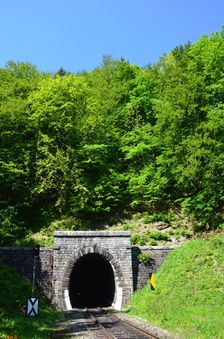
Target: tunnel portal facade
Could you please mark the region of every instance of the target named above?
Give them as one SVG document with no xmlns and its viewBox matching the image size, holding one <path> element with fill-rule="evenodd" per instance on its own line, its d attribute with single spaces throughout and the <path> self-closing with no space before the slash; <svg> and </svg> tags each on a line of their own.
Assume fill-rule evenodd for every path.
<svg viewBox="0 0 224 339">
<path fill-rule="evenodd" d="M 53 289 L 54 293 L 53 300 L 58 309 L 69 310 L 73 308 L 95 307 L 99 306 L 104 307 L 111 306 L 118 310 L 120 310 L 130 298 L 133 292 L 132 258 L 130 240 L 130 232 L 89 231 L 57 231 L 54 235 L 55 239 L 53 277 Z"/>
</svg>

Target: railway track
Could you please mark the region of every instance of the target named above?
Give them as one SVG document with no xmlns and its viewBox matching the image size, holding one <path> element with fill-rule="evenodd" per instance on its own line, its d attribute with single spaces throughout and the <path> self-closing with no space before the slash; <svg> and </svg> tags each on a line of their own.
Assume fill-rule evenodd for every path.
<svg viewBox="0 0 224 339">
<path fill-rule="evenodd" d="M 101 308 L 95 309 L 87 309 L 88 319 L 89 317 L 98 328 L 97 333 L 97 338 L 112 339 L 124 339 L 122 338 L 131 339 L 160 339 L 155 334 L 151 333 L 136 326 L 126 320 L 124 320 L 114 315 L 110 314 Z"/>
</svg>

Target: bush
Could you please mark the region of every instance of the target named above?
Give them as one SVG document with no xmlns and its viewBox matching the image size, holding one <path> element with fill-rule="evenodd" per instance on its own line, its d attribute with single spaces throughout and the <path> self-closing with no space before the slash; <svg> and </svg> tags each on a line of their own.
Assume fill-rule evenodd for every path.
<svg viewBox="0 0 224 339">
<path fill-rule="evenodd" d="M 5 246 L 10 245 L 15 242 L 15 240 L 19 238 L 23 238 L 25 234 L 25 229 L 24 225 L 22 221 L 20 221 L 19 215 L 16 207 L 14 206 L 9 206 L 5 209 L 0 211 L 0 246 Z"/>
<path fill-rule="evenodd" d="M 182 237 L 186 238 L 190 238 L 191 236 L 190 232 L 188 230 L 184 229 L 178 229 L 178 230 L 174 232 L 174 231 L 168 233 L 171 234 L 172 232 L 172 236 L 173 234 L 176 240 L 177 240 L 181 238 Z"/>
<path fill-rule="evenodd" d="M 224 250 L 224 238 L 222 238 L 218 236 L 217 235 L 214 239 L 213 237 L 212 244 L 215 249 L 217 249 L 223 246 L 223 252 Z"/>
<path fill-rule="evenodd" d="M 224 230 L 224 223 L 220 223 L 218 226 L 219 229 Z"/>
<path fill-rule="evenodd" d="M 139 213 L 135 213 L 137 214 L 133 214 L 132 219 L 136 221 L 139 220 L 140 220 L 141 216 L 141 214 Z"/>
<path fill-rule="evenodd" d="M 155 232 L 153 232 L 150 230 L 148 230 L 147 233 L 148 237 L 155 240 L 159 240 L 170 241 L 171 239 L 169 234 L 168 233 L 164 233 L 159 231 Z"/>
<path fill-rule="evenodd" d="M 146 224 L 148 224 L 154 221 L 153 219 L 153 215 L 149 215 L 148 214 L 144 215 L 143 223 L 144 222 Z"/>
<path fill-rule="evenodd" d="M 59 230 L 57 229 L 66 230 L 76 230 L 80 228 L 80 221 L 73 217 L 68 217 L 58 220 L 54 220 L 56 221 L 52 222 L 49 228 L 52 230 Z"/>
<path fill-rule="evenodd" d="M 155 239 L 151 239 L 149 242 L 149 245 L 152 246 L 157 246 L 157 241 Z"/>
<path fill-rule="evenodd" d="M 131 230 L 132 228 L 132 226 L 130 224 L 126 223 L 124 223 L 123 226 L 123 230 Z"/>
<path fill-rule="evenodd" d="M 206 225 L 204 223 L 198 222 L 194 222 L 192 225 L 192 227 L 193 231 L 197 233 L 198 232 L 204 232 L 206 229 Z"/>
<path fill-rule="evenodd" d="M 143 235 L 138 234 L 134 234 L 131 238 L 131 244 L 134 245 L 138 245 L 142 246 L 146 244 L 147 240 L 147 237 Z"/>
<path fill-rule="evenodd" d="M 152 222 L 161 221 L 167 223 L 171 222 L 174 218 L 174 217 L 173 213 L 169 212 L 159 212 L 157 213 L 156 213 L 152 215 L 148 216 L 151 223 Z"/>
<path fill-rule="evenodd" d="M 152 259 L 150 254 L 146 252 L 143 252 L 138 255 L 138 259 L 140 262 L 145 264 L 145 265 L 149 264 L 151 259 Z"/>
</svg>

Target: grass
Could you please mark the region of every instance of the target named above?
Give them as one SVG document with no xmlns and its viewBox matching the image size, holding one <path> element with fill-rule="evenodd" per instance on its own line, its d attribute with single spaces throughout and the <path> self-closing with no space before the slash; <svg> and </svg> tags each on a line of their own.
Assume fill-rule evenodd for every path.
<svg viewBox="0 0 224 339">
<path fill-rule="evenodd" d="M 31 285 L 25 281 L 18 275 L 14 269 L 1 265 L 0 266 L 0 338 L 4 338 L 33 339 L 41 339 L 50 338 L 51 326 L 57 317 L 57 313 L 49 304 L 45 298 L 35 291 L 35 296 L 39 296 L 39 315 L 36 317 L 32 317 L 26 316 L 26 306 L 27 300 L 31 295 Z"/>
<path fill-rule="evenodd" d="M 224 236 L 220 236 L 209 240 L 198 239 L 189 241 L 176 250 L 169 254 L 163 265 L 158 271 L 155 276 L 155 281 L 157 287 L 155 291 L 151 291 L 148 284 L 141 290 L 135 293 L 130 303 L 131 309 L 128 313 L 145 319 L 152 324 L 162 327 L 180 335 L 182 338 L 201 339 L 219 339 L 224 338 L 224 267 L 223 263 L 224 259 Z"/>
</svg>

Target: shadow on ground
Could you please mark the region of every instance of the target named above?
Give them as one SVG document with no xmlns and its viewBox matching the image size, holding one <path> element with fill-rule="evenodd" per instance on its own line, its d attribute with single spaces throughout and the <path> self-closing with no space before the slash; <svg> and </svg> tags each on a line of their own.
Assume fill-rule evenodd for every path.
<svg viewBox="0 0 224 339">
<path fill-rule="evenodd" d="M 73 337 L 94 338 L 93 333 L 98 330 L 97 325 L 93 320 L 88 318 L 87 315 L 86 311 L 78 310 L 74 310 L 70 311 L 66 311 L 61 313 L 61 315 L 60 320 L 55 323 L 54 330 L 51 338 L 53 339 L 67 337 L 65 338 L 71 337 L 69 338 Z"/>
</svg>

